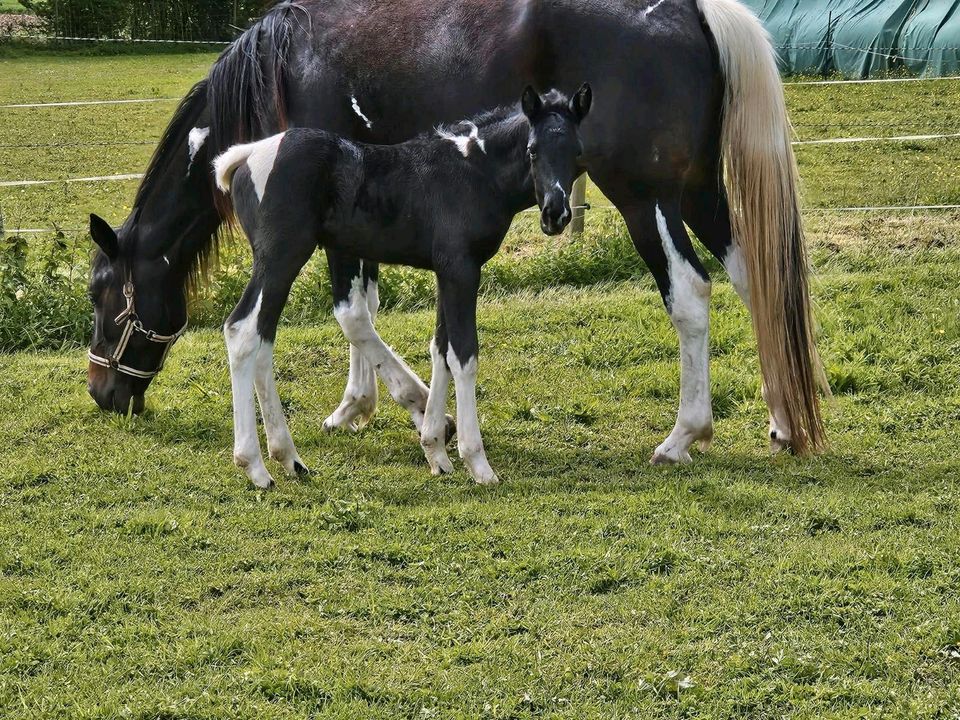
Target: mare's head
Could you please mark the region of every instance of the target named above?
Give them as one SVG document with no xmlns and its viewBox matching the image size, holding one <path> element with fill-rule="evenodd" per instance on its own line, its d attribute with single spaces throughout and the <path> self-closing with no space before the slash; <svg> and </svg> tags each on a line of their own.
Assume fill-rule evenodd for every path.
<svg viewBox="0 0 960 720">
<path fill-rule="evenodd" d="M 140 413 L 144 408 L 144 396 L 151 381 L 161 368 L 168 351 L 187 323 L 187 305 L 182 273 L 178 271 L 176 259 L 163 254 L 155 258 L 136 252 L 139 229 L 138 216 L 135 212 L 123 227 L 116 231 L 97 215 L 91 215 L 90 228 L 91 237 L 99 248 L 93 261 L 89 292 L 94 309 L 93 335 L 89 354 L 88 391 L 101 409 L 122 413 Z"/>
<path fill-rule="evenodd" d="M 589 112 L 592 102 L 592 90 L 585 82 L 570 100 L 558 91 L 551 91 L 542 97 L 531 87 L 526 87 L 520 105 L 530 124 L 529 139 L 527 148 L 537 201 L 541 211 L 541 229 L 548 235 L 560 235 L 572 218 L 570 197 L 573 184 L 582 171 L 581 163 L 582 147 L 579 131 L 580 124 Z"/>
</svg>

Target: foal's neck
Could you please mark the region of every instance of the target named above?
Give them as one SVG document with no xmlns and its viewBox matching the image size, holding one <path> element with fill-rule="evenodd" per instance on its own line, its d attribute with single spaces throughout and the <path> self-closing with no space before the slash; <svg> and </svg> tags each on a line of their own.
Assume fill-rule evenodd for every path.
<svg viewBox="0 0 960 720">
<path fill-rule="evenodd" d="M 494 186 L 514 214 L 536 202 L 529 160 L 527 154 L 527 146 L 529 134 L 529 123 L 522 114 L 515 114 L 488 128 L 483 128 L 478 132 L 483 139 L 487 165 L 486 169 Z"/>
</svg>

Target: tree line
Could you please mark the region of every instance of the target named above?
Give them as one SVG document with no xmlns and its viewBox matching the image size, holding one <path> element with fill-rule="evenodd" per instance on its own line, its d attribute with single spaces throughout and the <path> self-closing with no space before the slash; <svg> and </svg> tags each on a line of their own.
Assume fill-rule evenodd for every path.
<svg viewBox="0 0 960 720">
<path fill-rule="evenodd" d="M 273 0 L 21 0 L 21 3 L 40 18 L 47 34 L 60 37 L 123 38 L 137 40 L 231 40 L 268 6 L 273 4 Z"/>
</svg>

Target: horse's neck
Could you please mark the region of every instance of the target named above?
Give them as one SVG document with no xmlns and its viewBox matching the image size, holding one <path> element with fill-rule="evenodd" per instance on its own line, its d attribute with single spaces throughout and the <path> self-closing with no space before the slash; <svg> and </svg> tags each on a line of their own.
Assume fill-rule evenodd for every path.
<svg viewBox="0 0 960 720">
<path fill-rule="evenodd" d="M 162 256 L 186 277 L 199 259 L 211 249 L 213 238 L 222 223 L 219 213 L 214 204 L 213 189 L 208 178 L 203 173 L 194 171 L 186 178 L 175 171 L 166 175 L 144 201 L 138 220 L 139 229 L 137 253 L 142 257 L 155 259 Z"/>
</svg>

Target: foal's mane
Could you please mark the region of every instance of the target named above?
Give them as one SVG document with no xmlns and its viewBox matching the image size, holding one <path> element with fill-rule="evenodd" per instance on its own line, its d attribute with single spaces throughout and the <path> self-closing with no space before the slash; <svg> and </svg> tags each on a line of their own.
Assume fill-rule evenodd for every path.
<svg viewBox="0 0 960 720">
<path fill-rule="evenodd" d="M 433 136 L 438 133 L 445 134 L 459 134 L 468 133 L 474 125 L 480 130 L 494 131 L 502 129 L 512 129 L 513 124 L 519 122 L 528 122 L 519 102 L 515 102 L 482 111 L 472 117 L 450 123 L 437 125 L 433 133 L 424 134 L 424 136 Z M 568 104 L 568 98 L 562 93 L 554 89 L 542 96 L 543 104 L 543 112 L 551 112 L 566 115 L 570 115 Z"/>
</svg>

